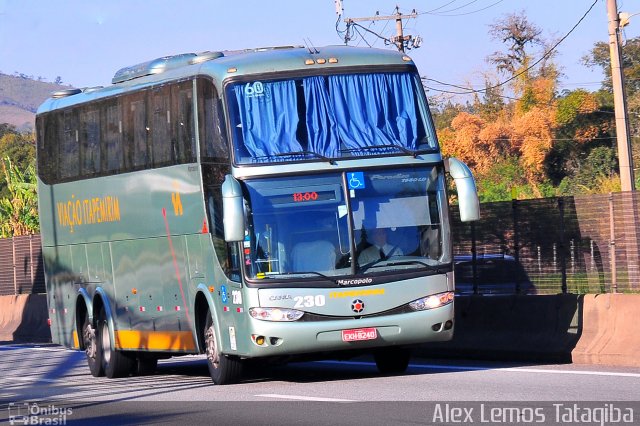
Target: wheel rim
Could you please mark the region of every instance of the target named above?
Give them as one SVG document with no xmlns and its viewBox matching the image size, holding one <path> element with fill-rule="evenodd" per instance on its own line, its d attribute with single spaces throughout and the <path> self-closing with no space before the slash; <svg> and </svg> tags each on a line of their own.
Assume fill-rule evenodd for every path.
<svg viewBox="0 0 640 426">
<path fill-rule="evenodd" d="M 108 324 L 104 320 L 102 324 L 101 340 L 102 344 L 103 356 L 106 365 L 110 364 L 111 352 L 111 347 Z"/>
<path fill-rule="evenodd" d="M 216 370 L 219 366 L 219 355 L 217 351 L 216 345 L 215 334 L 213 327 L 213 325 L 206 330 L 205 334 L 205 338 L 206 352 L 208 360 L 211 366 Z"/>
<path fill-rule="evenodd" d="M 88 358 L 95 360 L 97 352 L 97 344 L 96 339 L 95 330 L 90 324 L 86 324 L 83 331 L 83 340 L 85 348 L 85 352 Z"/>
</svg>

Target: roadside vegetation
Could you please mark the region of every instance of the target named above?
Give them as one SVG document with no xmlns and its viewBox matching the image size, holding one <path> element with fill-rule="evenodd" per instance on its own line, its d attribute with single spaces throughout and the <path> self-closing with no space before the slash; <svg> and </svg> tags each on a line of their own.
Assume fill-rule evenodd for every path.
<svg viewBox="0 0 640 426">
<path fill-rule="evenodd" d="M 468 163 L 475 173 L 482 202 L 556 196 L 604 193 L 620 190 L 615 132 L 608 43 L 596 43 L 582 60 L 587 66 L 603 70 L 606 77 L 597 91 L 560 89 L 563 75 L 554 62 L 554 45 L 559 41 L 546 38 L 540 29 L 521 14 L 512 14 L 499 19 L 489 29 L 491 36 L 505 47 L 486 58 L 491 70 L 484 72 L 485 86 L 482 90 L 448 85 L 423 77 L 430 98 L 440 143 L 444 154 L 457 157 Z M 640 113 L 640 38 L 628 39 L 623 49 L 627 93 L 635 164 L 640 163 L 640 122 L 637 118 Z M 472 99 L 464 103 L 456 102 L 461 96 L 455 94 L 465 94 Z"/>
</svg>

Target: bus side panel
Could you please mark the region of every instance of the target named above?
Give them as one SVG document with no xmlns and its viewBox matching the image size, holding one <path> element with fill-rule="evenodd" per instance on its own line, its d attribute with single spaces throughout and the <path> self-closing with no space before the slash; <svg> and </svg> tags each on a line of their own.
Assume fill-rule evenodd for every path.
<svg viewBox="0 0 640 426">
<path fill-rule="evenodd" d="M 195 346 L 186 317 L 187 307 L 182 299 L 189 300 L 189 280 L 185 241 L 179 237 L 173 237 L 170 244 L 168 238 L 156 238 L 111 242 L 116 300 L 121 304 L 115 324 L 120 337 L 119 342 L 122 349 L 154 351 L 192 351 Z"/>
<path fill-rule="evenodd" d="M 93 283 L 104 283 L 106 278 L 104 271 L 105 269 L 101 243 L 91 243 L 86 245 L 86 256 L 87 268 L 86 281 Z"/>
<path fill-rule="evenodd" d="M 75 304 L 77 291 L 74 282 L 76 277 L 71 268 L 72 262 L 71 251 L 69 247 L 43 247 L 43 258 L 45 263 L 47 298 L 51 323 L 52 342 L 69 347 L 75 347 L 73 333 L 75 330 Z"/>
</svg>

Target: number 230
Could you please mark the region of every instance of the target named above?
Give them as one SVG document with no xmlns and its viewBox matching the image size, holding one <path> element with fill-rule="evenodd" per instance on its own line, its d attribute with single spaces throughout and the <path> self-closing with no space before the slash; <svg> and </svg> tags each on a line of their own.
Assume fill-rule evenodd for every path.
<svg viewBox="0 0 640 426">
<path fill-rule="evenodd" d="M 325 306 L 325 295 L 317 295 L 315 296 L 298 296 L 294 297 L 295 304 L 293 308 L 299 308 L 308 307 L 306 308 L 317 306 Z"/>
</svg>

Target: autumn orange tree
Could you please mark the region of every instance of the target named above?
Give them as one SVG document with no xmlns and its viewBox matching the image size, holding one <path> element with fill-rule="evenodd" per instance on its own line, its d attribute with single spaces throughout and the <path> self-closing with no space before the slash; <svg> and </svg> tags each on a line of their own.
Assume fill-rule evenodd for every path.
<svg viewBox="0 0 640 426">
<path fill-rule="evenodd" d="M 506 200 L 514 196 L 521 198 L 543 197 L 569 193 L 594 192 L 588 181 L 603 188 L 612 188 L 607 179 L 614 179 L 615 155 L 602 146 L 610 143 L 611 119 L 606 110 L 607 99 L 581 90 L 558 94 L 557 84 L 559 74 L 554 64 L 549 42 L 543 39 L 541 30 L 521 14 L 510 14 L 490 26 L 489 35 L 505 44 L 506 50 L 493 53 L 487 60 L 494 66 L 497 77 L 502 78 L 502 84 L 487 77 L 482 94 L 476 93 L 471 110 L 459 109 L 455 115 L 450 113 L 456 109 L 449 106 L 448 111 L 450 117 L 445 124 L 437 111 L 438 134 L 444 155 L 455 156 L 466 162 L 474 169 L 482 201 Z M 511 97 L 503 97 L 503 90 L 510 90 Z"/>
</svg>

